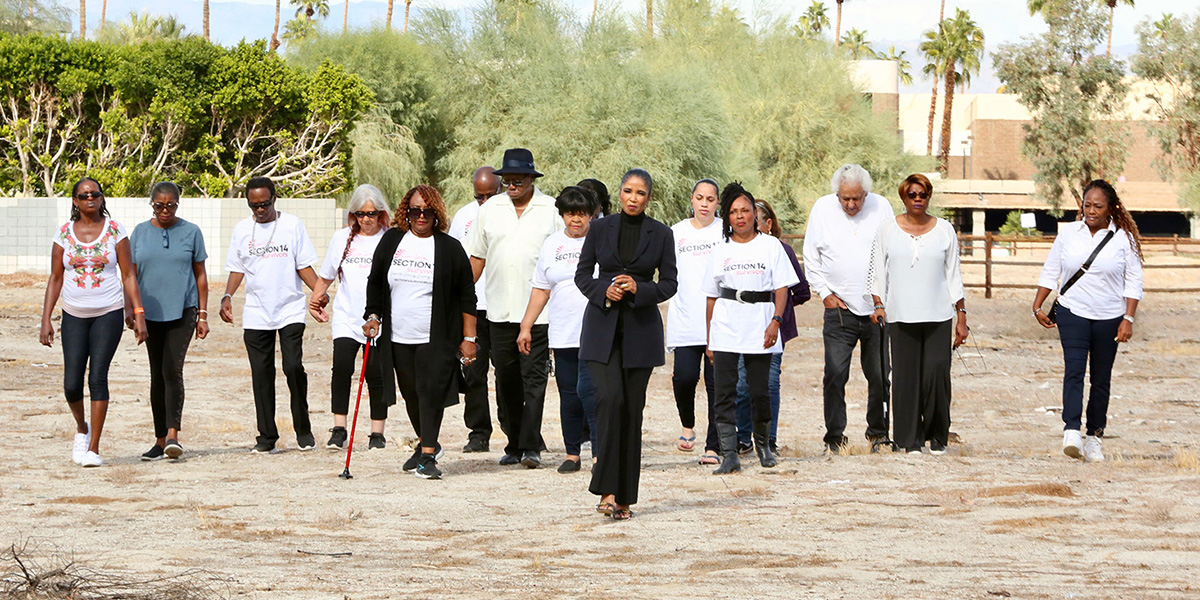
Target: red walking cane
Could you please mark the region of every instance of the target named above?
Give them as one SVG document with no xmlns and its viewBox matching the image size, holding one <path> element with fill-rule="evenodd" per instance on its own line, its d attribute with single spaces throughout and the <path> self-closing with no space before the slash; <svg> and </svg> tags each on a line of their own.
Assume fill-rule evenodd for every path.
<svg viewBox="0 0 1200 600">
<path fill-rule="evenodd" d="M 355 405 L 353 418 L 350 429 L 350 433 L 346 459 L 345 468 L 340 477 L 344 479 L 349 479 L 353 477 L 350 472 L 349 468 L 353 449 L 354 436 L 361 397 L 369 353 L 373 340 L 369 340 L 364 347 L 363 362 Z"/>
</svg>

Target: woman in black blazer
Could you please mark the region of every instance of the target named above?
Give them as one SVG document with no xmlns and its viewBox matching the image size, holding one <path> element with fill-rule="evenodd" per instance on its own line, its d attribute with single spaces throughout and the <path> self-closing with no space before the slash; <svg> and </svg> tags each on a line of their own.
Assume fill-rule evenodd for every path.
<svg viewBox="0 0 1200 600">
<path fill-rule="evenodd" d="M 449 224 L 444 203 L 436 189 L 420 184 L 406 193 L 398 208 L 391 228 L 386 232 L 376 248 L 367 285 L 363 332 L 369 340 L 379 336 L 377 347 L 380 360 L 371 362 L 384 370 L 384 400 L 394 404 L 397 381 L 418 440 L 416 451 L 404 464 L 403 470 L 427 479 L 439 479 L 442 474 L 436 463 L 442 452 L 438 439 L 444 408 L 457 403 L 461 366 L 475 361 L 476 301 L 472 272 L 468 258 L 459 242 L 445 233 Z"/>
<path fill-rule="evenodd" d="M 574 283 L 588 300 L 582 327 L 579 359 L 587 361 L 595 387 L 597 434 L 600 447 L 589 490 L 602 498 L 597 510 L 619 521 L 631 518 L 630 506 L 636 503 L 640 473 L 641 433 L 647 386 L 653 367 L 665 364 L 663 330 L 658 304 L 674 296 L 677 287 L 673 232 L 666 225 L 644 215 L 652 193 L 653 182 L 647 171 L 633 168 L 623 176 L 619 191 L 619 213 L 594 222 L 585 238 Z"/>
</svg>

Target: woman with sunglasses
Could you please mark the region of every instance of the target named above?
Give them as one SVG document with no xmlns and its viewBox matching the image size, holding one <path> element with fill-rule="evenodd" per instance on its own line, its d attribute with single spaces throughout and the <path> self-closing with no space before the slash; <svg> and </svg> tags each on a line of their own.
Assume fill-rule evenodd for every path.
<svg viewBox="0 0 1200 600">
<path fill-rule="evenodd" d="M 891 220 L 885 220 L 875 235 L 867 284 L 875 309 L 870 321 L 878 325 L 888 321 L 893 373 L 892 390 L 894 443 L 911 454 L 920 454 L 927 440 L 930 445 L 930 454 L 945 454 L 950 425 L 951 379 L 951 351 L 963 343 L 968 334 L 957 234 L 949 222 L 928 214 L 933 184 L 922 174 L 912 174 L 901 183 L 898 191 L 906 211 Z M 957 313 L 957 324 L 952 323 Z"/>
<path fill-rule="evenodd" d="M 346 427 L 351 389 L 355 373 L 355 360 L 366 343 L 363 330 L 367 280 L 371 270 L 372 259 L 388 223 L 388 205 L 381 191 L 373 185 L 365 184 L 355 189 L 348 204 L 348 226 L 333 235 L 309 303 L 310 314 L 319 322 L 330 322 L 330 316 L 325 309 L 330 299 L 328 289 L 336 280 L 338 285 L 333 307 L 332 323 L 333 347 L 331 386 L 331 410 L 335 421 L 325 448 L 344 450 L 348 435 Z M 382 372 L 377 368 L 366 369 L 371 416 L 371 432 L 368 439 L 368 449 L 380 449 L 386 447 L 384 431 L 389 405 L 384 399 Z M 376 354 L 368 353 L 368 363 L 376 365 Z"/>
<path fill-rule="evenodd" d="M 61 326 L 64 367 L 64 392 L 76 425 L 72 454 L 73 461 L 85 467 L 99 467 L 102 463 L 99 445 L 109 401 L 108 371 L 123 332 L 123 312 L 132 312 L 135 337 L 139 345 L 147 338 L 146 322 L 127 235 L 122 225 L 110 218 L 101 185 L 92 178 L 83 178 L 72 187 L 71 220 L 61 226 L 53 238 L 51 270 L 44 299 L 40 338 L 42 345 L 51 346 L 54 336 L 52 320 L 54 308 L 61 296 L 63 303 Z M 83 403 L 85 371 L 91 398 L 91 422 L 86 421 Z"/>
<path fill-rule="evenodd" d="M 183 367 L 192 336 L 203 340 L 209 332 L 207 317 L 208 286 L 205 265 L 207 255 L 203 235 L 199 227 L 176 216 L 180 201 L 180 189 L 173 182 L 159 182 L 151 189 L 150 202 L 154 217 L 136 226 L 130 239 L 133 260 L 145 310 L 147 333 L 146 345 L 151 373 L 150 400 L 155 431 L 155 444 L 140 457 L 144 461 L 180 458 L 184 451 L 179 439 L 184 398 Z M 132 314 L 126 314 L 126 320 L 132 328 Z"/>
<path fill-rule="evenodd" d="M 457 404 L 461 368 L 474 362 L 476 354 L 476 299 L 471 264 L 459 241 L 446 233 L 450 223 L 440 193 L 429 185 L 418 185 L 407 192 L 398 207 L 391 229 L 384 233 L 374 254 L 368 279 L 363 332 L 367 339 L 379 337 L 377 346 L 384 383 L 382 390 L 385 402 L 393 403 L 397 381 L 418 440 L 414 454 L 404 463 L 403 470 L 426 479 L 441 479 L 442 473 L 436 462 L 443 452 L 438 439 L 445 407 Z"/>
</svg>

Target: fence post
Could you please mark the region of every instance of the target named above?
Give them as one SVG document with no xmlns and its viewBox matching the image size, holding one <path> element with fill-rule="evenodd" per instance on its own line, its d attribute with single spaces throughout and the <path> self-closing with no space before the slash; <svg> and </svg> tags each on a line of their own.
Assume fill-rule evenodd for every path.
<svg viewBox="0 0 1200 600">
<path fill-rule="evenodd" d="M 1177 233 L 1173 235 L 1173 256 L 1178 256 L 1178 240 L 1179 236 Z"/>
<path fill-rule="evenodd" d="M 986 232 L 985 237 L 985 298 L 992 299 L 992 257 L 993 235 L 991 232 Z"/>
</svg>

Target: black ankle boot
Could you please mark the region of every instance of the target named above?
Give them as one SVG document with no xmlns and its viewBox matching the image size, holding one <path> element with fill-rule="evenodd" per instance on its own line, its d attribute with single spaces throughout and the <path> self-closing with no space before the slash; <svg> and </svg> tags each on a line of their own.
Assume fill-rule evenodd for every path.
<svg viewBox="0 0 1200 600">
<path fill-rule="evenodd" d="M 769 438 L 770 422 L 755 423 L 753 427 L 753 436 L 755 448 L 761 467 L 770 468 L 777 466 L 777 461 L 771 450 L 769 443 Z"/>
<path fill-rule="evenodd" d="M 716 426 L 722 459 L 721 465 L 712 473 L 717 475 L 737 472 L 741 470 L 741 467 L 737 452 L 737 432 L 736 425 L 730 424 L 718 423 Z"/>
</svg>

